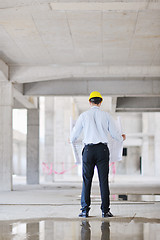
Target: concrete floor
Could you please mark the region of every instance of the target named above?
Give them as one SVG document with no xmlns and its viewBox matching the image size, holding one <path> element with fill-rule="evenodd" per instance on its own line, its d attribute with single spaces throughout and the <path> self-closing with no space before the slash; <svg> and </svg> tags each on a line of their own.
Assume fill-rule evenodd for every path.
<svg viewBox="0 0 160 240">
<path fill-rule="evenodd" d="M 14 191 L 8 192 L 0 192 L 0 239 L 34 239 L 32 240 L 41 239 L 57 239 L 81 239 L 85 240 L 94 239 L 117 239 L 119 235 L 123 239 L 129 239 L 144 240 L 155 239 L 157 240 L 160 233 L 160 201 L 155 201 L 155 198 L 150 196 L 147 201 L 139 201 L 135 199 L 139 199 L 138 195 L 133 195 L 138 198 L 132 198 L 135 200 L 124 201 L 112 200 L 117 198 L 111 194 L 111 210 L 115 217 L 108 219 L 101 219 L 100 199 L 98 183 L 94 182 L 92 190 L 92 204 L 89 218 L 85 219 L 77 218 L 80 211 L 80 206 L 81 182 L 59 182 L 48 185 L 14 185 Z M 148 191 L 145 184 L 141 183 L 138 187 L 138 191 L 144 194 Z M 118 192 L 118 185 L 111 183 L 111 192 Z M 131 191 L 131 183 L 127 185 L 125 183 L 125 191 Z M 122 191 L 123 193 L 123 184 L 120 182 Z M 158 184 L 156 191 L 159 191 Z M 147 236 L 153 236 L 150 238 Z"/>
<path fill-rule="evenodd" d="M 72 183 L 66 182 L 64 183 L 56 183 L 49 185 L 18 185 L 14 186 L 14 191 L 8 192 L 0 192 L 0 220 L 11 220 L 34 219 L 46 218 L 65 219 L 78 219 L 79 209 L 80 211 L 80 205 L 81 183 Z M 130 198 L 130 201 L 118 201 L 115 195 L 111 197 L 111 210 L 115 216 L 116 219 L 131 219 L 136 218 L 151 219 L 155 219 L 156 221 L 160 221 L 160 201 L 155 201 L 155 198 L 151 197 L 144 201 L 141 200 L 139 201 L 138 195 L 134 195 L 134 198 Z M 101 217 L 99 188 L 98 183 L 93 183 L 92 192 L 92 204 L 90 214 L 91 218 L 97 219 Z M 141 191 L 141 194 L 146 194 L 145 190 L 147 191 L 144 185 L 140 185 L 137 192 Z M 116 191 L 116 184 L 111 184 L 111 193 Z M 130 191 L 131 185 L 125 185 L 125 191 Z M 122 184 L 120 190 L 124 193 Z"/>
</svg>

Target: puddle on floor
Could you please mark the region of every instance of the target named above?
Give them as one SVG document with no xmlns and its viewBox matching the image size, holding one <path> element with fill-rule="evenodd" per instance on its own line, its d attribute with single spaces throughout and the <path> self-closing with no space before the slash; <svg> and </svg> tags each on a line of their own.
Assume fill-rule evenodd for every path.
<svg viewBox="0 0 160 240">
<path fill-rule="evenodd" d="M 160 200 L 160 195 L 139 195 L 141 194 L 133 195 L 134 194 L 130 195 L 126 195 L 124 194 L 120 195 L 114 194 L 116 195 L 111 194 L 113 195 L 110 195 L 110 199 L 113 203 L 114 201 L 123 202 L 121 201 L 130 202 L 159 202 Z M 97 203 L 101 202 L 101 198 L 100 194 L 98 195 L 91 195 L 92 202 L 99 202 Z M 77 199 L 80 200 L 81 198 L 80 194 Z"/>
<path fill-rule="evenodd" d="M 54 219 L 54 220 L 26 221 L 18 222 L 0 222 L 0 240 L 26 240 L 24 239 L 31 240 L 100 240 L 98 239 L 105 240 L 132 240 L 158 240 L 160 235 L 160 223 L 152 222 L 137 222 L 133 220 L 131 222 L 107 221 L 106 219 L 103 221 L 88 220 L 84 219 L 75 221 L 68 220 L 64 221 Z"/>
</svg>

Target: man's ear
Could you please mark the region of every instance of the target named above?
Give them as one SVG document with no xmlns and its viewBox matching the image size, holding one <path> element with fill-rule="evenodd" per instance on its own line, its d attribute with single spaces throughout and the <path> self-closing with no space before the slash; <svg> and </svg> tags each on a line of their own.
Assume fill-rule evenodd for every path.
<svg viewBox="0 0 160 240">
<path fill-rule="evenodd" d="M 100 108 L 101 105 L 103 103 L 101 102 L 98 104 Z"/>
</svg>

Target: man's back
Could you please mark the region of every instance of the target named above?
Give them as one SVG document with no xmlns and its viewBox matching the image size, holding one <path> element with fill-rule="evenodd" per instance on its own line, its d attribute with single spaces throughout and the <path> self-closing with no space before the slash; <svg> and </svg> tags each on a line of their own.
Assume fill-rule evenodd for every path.
<svg viewBox="0 0 160 240">
<path fill-rule="evenodd" d="M 73 142 L 77 139 L 80 134 L 80 133 L 83 129 L 84 136 L 83 140 L 84 144 L 96 144 L 101 142 L 102 143 L 108 143 L 108 132 L 110 133 L 112 137 L 119 141 L 123 140 L 120 134 L 115 126 L 114 121 L 111 116 L 107 112 L 101 111 L 99 107 L 97 106 L 92 106 L 89 110 L 81 114 L 78 119 L 72 133 L 71 137 L 71 141 Z"/>
<path fill-rule="evenodd" d="M 95 107 L 92 107 L 87 111 L 82 114 L 82 122 L 84 133 L 84 142 L 85 144 L 89 144 L 91 143 L 96 144 L 100 142 L 105 143 L 109 142 L 108 141 L 107 139 L 108 129 L 108 120 L 107 116 L 108 114 L 102 111 L 101 111 L 99 107 L 93 106 Z"/>
</svg>

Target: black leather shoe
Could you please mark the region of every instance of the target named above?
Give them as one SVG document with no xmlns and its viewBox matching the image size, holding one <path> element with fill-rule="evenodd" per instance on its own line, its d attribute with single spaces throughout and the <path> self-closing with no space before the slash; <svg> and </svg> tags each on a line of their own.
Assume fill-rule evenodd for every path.
<svg viewBox="0 0 160 240">
<path fill-rule="evenodd" d="M 102 217 L 104 218 L 113 217 L 113 215 L 110 211 L 106 213 L 102 212 Z"/>
<path fill-rule="evenodd" d="M 84 217 L 84 218 L 88 217 L 88 212 L 81 212 L 79 215 L 79 217 Z"/>
</svg>

